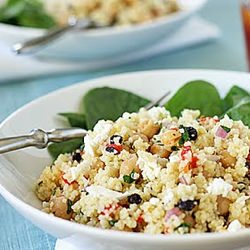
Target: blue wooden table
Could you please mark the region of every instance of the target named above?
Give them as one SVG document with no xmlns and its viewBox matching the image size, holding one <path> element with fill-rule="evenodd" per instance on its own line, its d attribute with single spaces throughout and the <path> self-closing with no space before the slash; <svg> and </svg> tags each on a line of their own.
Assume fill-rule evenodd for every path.
<svg viewBox="0 0 250 250">
<path fill-rule="evenodd" d="M 81 81 L 105 75 L 131 71 L 155 69 L 184 68 L 204 68 L 246 71 L 246 65 L 244 43 L 240 16 L 239 1 L 233 0 L 210 0 L 200 14 L 207 19 L 217 24 L 222 31 L 222 37 L 215 42 L 187 49 L 170 54 L 157 56 L 147 60 L 124 66 L 96 72 L 75 74 L 60 76 L 53 76 L 19 82 L 7 82 L 0 85 L 0 122 L 15 110 L 26 103 L 53 90 Z M 54 249 L 55 239 L 38 229 L 13 210 L 0 196 L 0 250 L 31 250 L 38 249 L 36 250 Z"/>
</svg>

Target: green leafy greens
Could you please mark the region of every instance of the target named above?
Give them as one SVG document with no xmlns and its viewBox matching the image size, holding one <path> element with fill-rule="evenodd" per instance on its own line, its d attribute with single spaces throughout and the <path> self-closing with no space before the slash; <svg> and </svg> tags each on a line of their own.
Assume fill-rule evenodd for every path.
<svg viewBox="0 0 250 250">
<path fill-rule="evenodd" d="M 101 88 L 96 88 L 89 91 L 84 97 L 83 102 L 86 118 L 87 125 L 88 129 L 92 129 L 99 119 L 111 120 L 113 121 L 120 117 L 124 112 L 136 112 L 142 107 L 149 103 L 149 100 L 139 96 L 127 91 L 108 87 Z"/>
<path fill-rule="evenodd" d="M 224 110 L 226 111 L 235 106 L 245 97 L 250 96 L 249 92 L 237 86 L 233 86 L 229 91 L 225 97 L 223 101 Z"/>
<path fill-rule="evenodd" d="M 130 184 L 134 182 L 136 180 L 131 177 L 134 175 L 135 171 L 134 170 L 128 175 L 124 175 L 123 177 L 123 181 L 126 183 Z"/>
<path fill-rule="evenodd" d="M 85 129 L 87 128 L 86 122 L 86 118 L 85 115 L 80 113 L 75 113 L 70 112 L 66 113 L 59 113 L 60 116 L 65 117 L 68 121 L 71 127 L 77 127 Z"/>
<path fill-rule="evenodd" d="M 236 120 L 240 120 L 246 125 L 250 128 L 250 96 L 242 99 L 238 104 L 227 111 L 226 113 L 231 119 Z"/>
<path fill-rule="evenodd" d="M 7 2 L 1 7 L 0 8 L 0 22 L 1 22 L 14 25 L 30 27 L 39 28 L 50 28 L 54 26 L 55 22 L 52 17 L 48 15 L 44 9 L 42 2 L 39 0 L 7 0 Z"/>
<path fill-rule="evenodd" d="M 184 130 L 184 134 L 183 132 L 179 141 L 179 145 L 184 145 L 185 142 L 190 140 L 189 134 L 186 128 L 187 127 L 181 126 L 179 127 Z"/>
<path fill-rule="evenodd" d="M 53 143 L 48 146 L 48 151 L 53 158 L 54 159 L 56 159 L 60 154 L 69 153 L 70 153 L 81 147 L 82 143 L 83 145 L 83 140 L 81 139 L 73 139 L 68 141 L 57 143 Z"/>
<path fill-rule="evenodd" d="M 210 83 L 199 80 L 185 83 L 164 106 L 170 111 L 173 116 L 179 116 L 183 109 L 198 109 L 201 111 L 201 115 L 208 116 L 221 115 L 226 114 L 234 120 L 240 120 L 246 125 L 250 127 L 250 99 L 249 92 L 237 86 L 233 86 L 229 91 L 224 99 L 222 100 L 216 88 Z M 67 119 L 71 127 L 78 127 L 86 129 L 92 129 L 98 120 L 102 119 L 115 121 L 118 118 L 125 112 L 136 112 L 142 107 L 149 103 L 149 100 L 124 90 L 106 87 L 95 88 L 89 91 L 83 98 L 81 110 L 85 112 L 77 113 L 60 113 L 59 115 Z M 80 139 L 54 144 L 51 144 L 48 148 L 50 154 L 55 158 L 62 153 L 69 153 L 81 147 L 84 142 Z M 180 145 L 184 144 L 189 137 L 187 132 L 184 128 L 184 132 L 180 141 Z M 134 181 L 131 175 L 125 175 L 123 178 L 125 183 L 131 183 Z M 227 127 L 222 127 L 225 131 L 230 132 Z M 172 150 L 179 150 L 176 148 Z"/>
<path fill-rule="evenodd" d="M 223 111 L 222 105 L 222 101 L 218 92 L 216 88 L 211 84 L 205 81 L 200 80 L 196 80 L 188 83 L 181 87 L 170 100 L 166 103 L 165 108 L 170 111 L 172 116 L 180 116 L 182 109 L 196 109 L 200 110 L 201 114 L 205 116 L 221 115 Z"/>
</svg>

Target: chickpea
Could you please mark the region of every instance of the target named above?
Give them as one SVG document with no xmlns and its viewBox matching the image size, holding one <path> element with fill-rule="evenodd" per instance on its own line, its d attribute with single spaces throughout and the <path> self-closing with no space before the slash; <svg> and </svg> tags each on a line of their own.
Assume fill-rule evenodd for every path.
<svg viewBox="0 0 250 250">
<path fill-rule="evenodd" d="M 51 210 L 52 214 L 53 212 L 55 216 L 65 219 L 70 220 L 73 212 L 67 213 L 68 208 L 67 199 L 65 197 L 61 196 L 62 197 L 56 197 L 51 200 L 52 205 Z"/>
<path fill-rule="evenodd" d="M 157 154 L 159 157 L 164 158 L 168 158 L 171 152 L 168 151 L 164 146 L 157 144 L 153 144 L 150 148 L 150 152 L 153 154 Z"/>
<path fill-rule="evenodd" d="M 105 163 L 99 159 L 97 159 L 95 163 L 94 163 L 92 167 L 95 169 L 97 169 L 97 170 L 101 168 L 103 169 L 105 167 Z"/>
<path fill-rule="evenodd" d="M 160 128 L 161 127 L 157 124 L 153 124 L 155 123 L 151 120 L 146 120 L 142 122 L 141 122 L 138 127 L 139 132 L 144 135 L 148 137 L 150 139 L 156 134 L 159 132 Z"/>
<path fill-rule="evenodd" d="M 220 162 L 221 160 L 222 165 L 224 168 L 233 167 L 236 163 L 236 158 L 230 155 L 228 151 L 224 150 L 221 153 L 221 157 Z"/>
<path fill-rule="evenodd" d="M 140 138 L 145 142 L 149 142 L 149 140 L 147 136 L 143 134 L 137 133 L 136 133 L 130 137 L 130 141 L 131 139 L 132 141 L 133 142 L 139 139 Z"/>
<path fill-rule="evenodd" d="M 140 173 L 140 169 L 139 168 L 136 164 L 137 160 L 137 156 L 136 155 L 132 155 L 130 159 L 126 160 L 123 162 L 122 163 L 120 169 L 120 175 L 130 175 L 133 170 L 137 173 Z"/>
<path fill-rule="evenodd" d="M 190 225 L 191 229 L 193 226 L 194 228 L 195 222 L 194 218 L 190 215 L 189 214 L 184 217 L 184 222 Z"/>
<path fill-rule="evenodd" d="M 161 140 L 164 145 L 168 147 L 171 147 L 176 145 L 179 140 L 181 136 L 181 133 L 179 131 L 173 130 L 170 130 L 166 131 L 166 132 L 162 134 Z"/>
<path fill-rule="evenodd" d="M 219 215 L 220 215 L 224 216 L 228 214 L 229 210 L 229 205 L 230 207 L 231 202 L 228 198 L 222 197 L 221 195 L 217 197 L 217 208 Z"/>
</svg>

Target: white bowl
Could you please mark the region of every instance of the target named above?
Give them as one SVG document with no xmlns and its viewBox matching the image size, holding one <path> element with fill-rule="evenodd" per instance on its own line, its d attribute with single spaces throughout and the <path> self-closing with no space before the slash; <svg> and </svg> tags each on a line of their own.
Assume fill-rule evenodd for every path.
<svg viewBox="0 0 250 250">
<path fill-rule="evenodd" d="M 92 60 L 108 58 L 125 54 L 142 49 L 154 43 L 161 38 L 169 36 L 185 22 L 190 17 L 196 12 L 205 4 L 206 0 L 177 0 L 182 9 L 182 10 L 165 17 L 158 18 L 150 22 L 127 27 L 113 27 L 88 31 L 81 31 L 67 34 L 37 54 L 37 56 L 56 59 L 79 60 Z M 43 34 L 44 30 L 14 26 L 0 23 L 0 35 L 1 41 L 7 44 L 10 48 L 15 43 L 39 36 Z"/>
<path fill-rule="evenodd" d="M 73 245 L 80 249 L 97 250 L 133 250 L 138 249 L 149 250 L 153 249 L 158 250 L 178 250 L 182 249 L 191 250 L 200 250 L 225 249 L 229 250 L 250 245 L 250 230 L 248 229 L 233 233 L 215 233 L 184 235 L 152 235 L 104 230 L 74 223 L 52 216 L 40 211 L 41 203 L 36 197 L 33 192 L 33 184 L 41 172 L 45 165 L 52 162 L 46 150 L 40 150 L 32 148 L 0 156 L 0 192 L 5 199 L 20 213 L 37 226 L 56 237 L 66 240 L 63 245 L 72 244 L 72 246 L 65 249 L 73 249 Z M 233 84 L 237 84 L 250 91 L 250 75 L 245 73 L 218 71 L 196 70 L 171 70 L 169 71 L 153 71 L 119 75 L 98 79 L 72 86 L 62 89 L 40 98 L 21 108 L 4 121 L 0 126 L 0 137 L 26 133 L 33 128 L 40 128 L 49 129 L 63 126 L 60 121 L 56 119 L 56 114 L 60 112 L 76 110 L 80 104 L 83 94 L 90 89 L 99 86 L 110 86 L 129 90 L 151 99 L 159 97 L 167 90 L 176 90 L 183 84 L 188 81 L 196 79 L 203 79 L 211 82 L 217 86 L 222 96 Z"/>
</svg>

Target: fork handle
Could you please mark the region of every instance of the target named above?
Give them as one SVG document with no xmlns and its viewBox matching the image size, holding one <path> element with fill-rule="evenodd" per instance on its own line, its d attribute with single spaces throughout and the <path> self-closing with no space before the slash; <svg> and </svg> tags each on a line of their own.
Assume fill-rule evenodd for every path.
<svg viewBox="0 0 250 250">
<path fill-rule="evenodd" d="M 62 36 L 65 33 L 70 30 L 74 28 L 73 26 L 64 26 L 66 27 L 58 28 L 54 29 L 39 37 L 35 38 L 22 42 L 14 44 L 12 50 L 17 54 L 26 54 L 38 51 L 38 50 Z"/>
<path fill-rule="evenodd" d="M 16 150 L 32 146 L 38 146 L 38 144 L 36 140 L 30 135 L 25 135 L 27 136 L 22 136 L 12 137 L 0 139 L 0 154 Z"/>
<path fill-rule="evenodd" d="M 17 43 L 13 45 L 12 50 L 17 54 L 23 54 L 34 53 L 38 51 L 55 40 L 59 38 L 64 34 L 75 29 L 85 29 L 90 28 L 94 25 L 93 24 L 90 20 L 86 19 L 87 20 L 79 20 L 75 17 L 71 17 L 70 19 L 69 17 L 68 23 L 66 26 L 62 27 L 58 27 L 48 30 L 44 35 L 22 42 Z"/>
<path fill-rule="evenodd" d="M 48 132 L 46 132 L 40 129 L 34 129 L 27 135 L 13 137 L 9 137 L 0 139 L 0 154 L 20 149 L 32 146 L 36 147 L 40 149 L 47 147 L 47 146 L 50 142 L 54 142 L 56 143 L 66 141 L 77 138 L 83 138 L 87 133 L 87 131 L 83 129 L 79 128 L 67 128 L 69 129 L 63 128 L 65 129 L 54 129 Z"/>
</svg>

